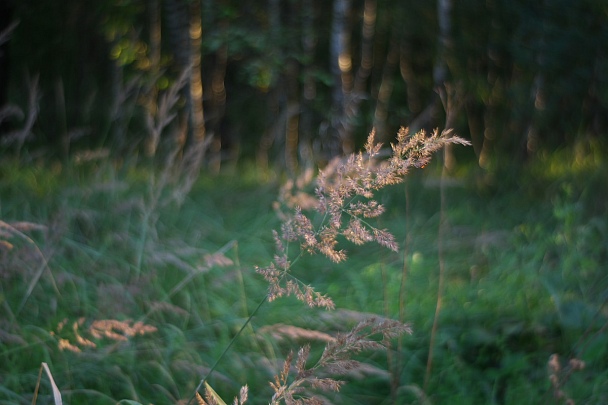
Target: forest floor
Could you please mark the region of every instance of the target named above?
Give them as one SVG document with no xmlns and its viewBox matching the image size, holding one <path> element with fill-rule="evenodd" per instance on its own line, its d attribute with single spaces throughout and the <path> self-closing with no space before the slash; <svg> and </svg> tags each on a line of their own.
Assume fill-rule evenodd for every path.
<svg viewBox="0 0 608 405">
<path fill-rule="evenodd" d="M 44 373 L 40 379 L 41 363 L 46 363 L 66 404 L 177 403 L 192 396 L 197 385 L 238 333 L 237 339 L 206 381 L 229 403 L 247 383 L 250 404 L 269 403 L 273 392 L 270 386 L 289 352 L 309 342 L 316 357 L 330 335 L 350 330 L 357 321 L 371 314 L 412 323 L 413 333 L 393 342 L 390 350 L 362 352 L 357 357 L 365 366 L 344 376 L 348 383 L 337 393 L 320 394 L 335 404 L 561 404 L 570 399 L 579 404 L 608 404 L 608 203 L 607 162 L 592 154 L 579 161 L 565 154 L 542 158 L 524 168 L 489 172 L 463 167 L 442 183 L 437 162 L 410 175 L 405 184 L 393 186 L 377 197 L 388 208 L 377 224 L 395 235 L 401 249 L 396 253 L 380 246 L 344 244 L 350 259 L 338 265 L 316 256 L 304 257 L 293 269 L 298 278 L 334 298 L 336 310 L 311 309 L 290 297 L 264 303 L 240 334 L 240 330 L 265 295 L 268 285 L 253 268 L 270 264 L 274 254 L 273 231 L 282 225 L 273 208 L 283 181 L 269 173 L 242 169 L 213 176 L 202 175 L 188 193 L 158 172 L 100 162 L 26 165 L 5 160 L 0 170 L 0 404 L 31 404 L 40 378 L 37 403 L 52 403 L 52 386 Z"/>
</svg>

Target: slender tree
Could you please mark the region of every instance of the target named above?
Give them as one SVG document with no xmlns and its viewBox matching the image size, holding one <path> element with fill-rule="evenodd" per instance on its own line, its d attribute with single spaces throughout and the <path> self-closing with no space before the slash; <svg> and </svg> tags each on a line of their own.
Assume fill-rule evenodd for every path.
<svg viewBox="0 0 608 405">
<path fill-rule="evenodd" d="M 149 44 L 150 76 L 151 78 L 144 103 L 144 106 L 147 110 L 147 117 L 155 117 L 158 113 L 157 103 L 158 93 L 158 87 L 156 82 L 160 74 L 161 48 L 161 40 L 162 36 L 161 25 L 161 11 L 160 0 L 147 0 L 147 6 L 149 25 Z M 155 156 L 160 139 L 160 132 L 151 129 L 146 144 L 146 152 L 149 157 Z"/>
<path fill-rule="evenodd" d="M 0 1 L 0 108 L 4 107 L 8 101 L 9 67 L 9 46 L 11 33 L 18 23 L 12 20 L 13 16 L 14 6 L 13 2 L 9 0 Z M 6 121 L 0 118 L 0 136 L 6 128 Z"/>
<path fill-rule="evenodd" d="M 299 128 L 300 110 L 301 112 L 299 84 L 300 65 L 296 60 L 293 55 L 285 55 L 285 67 L 284 72 L 286 109 L 287 113 L 285 131 L 285 137 L 284 156 L 286 168 L 292 173 L 296 172 L 298 165 L 298 145 L 300 137 Z M 286 2 L 288 7 L 287 18 L 289 26 L 298 27 L 298 13 L 295 7 L 295 2 Z"/>
<path fill-rule="evenodd" d="M 399 46 L 398 31 L 396 26 L 398 19 L 394 18 L 391 30 L 388 48 L 386 57 L 382 71 L 380 83 L 376 97 L 376 104 L 374 114 L 373 123 L 378 139 L 386 140 L 389 135 L 387 128 L 387 123 L 390 98 L 392 94 L 394 86 L 394 73 L 399 62 Z"/>
<path fill-rule="evenodd" d="M 364 5 L 361 38 L 360 63 L 354 76 L 354 82 L 351 89 L 348 89 L 343 86 L 344 99 L 343 123 L 342 130 L 340 137 L 343 141 L 343 148 L 345 153 L 351 153 L 354 149 L 354 126 L 357 115 L 359 115 L 361 102 L 370 96 L 366 86 L 374 64 L 374 54 L 373 56 L 377 16 L 377 0 L 365 0 Z"/>
<path fill-rule="evenodd" d="M 189 100 L 191 104 L 191 116 L 192 134 L 193 142 L 197 145 L 202 144 L 205 140 L 205 124 L 203 108 L 202 64 L 202 29 L 201 4 L 199 0 L 190 1 L 189 8 L 189 23 L 188 27 L 190 42 L 190 89 Z"/>
<path fill-rule="evenodd" d="M 331 92 L 331 122 L 329 133 L 325 134 L 324 145 L 331 157 L 343 153 L 350 153 L 353 149 L 353 140 L 343 138 L 346 134 L 345 130 L 346 122 L 345 110 L 353 84 L 352 72 L 351 39 L 348 17 L 351 9 L 351 0 L 334 0 L 333 7 L 330 46 L 330 68 L 333 80 Z"/>
<path fill-rule="evenodd" d="M 317 87 L 314 75 L 314 57 L 318 39 L 315 28 L 315 13 L 313 0 L 301 0 L 301 29 L 302 33 L 301 37 L 302 47 L 302 80 L 300 100 L 301 104 L 299 125 L 300 129 L 300 138 L 299 145 L 300 153 L 309 163 L 313 163 L 313 152 L 312 141 L 313 135 L 317 132 L 314 128 L 313 107 L 313 103 L 317 95 Z"/>
<path fill-rule="evenodd" d="M 164 0 L 168 36 L 172 44 L 172 49 L 177 69 L 181 71 L 187 70 L 189 74 L 189 80 L 183 91 L 186 101 L 186 109 L 182 115 L 181 123 L 183 130 L 180 142 L 183 146 L 194 146 L 202 151 L 206 140 L 203 106 L 203 92 L 201 67 L 202 61 L 201 49 L 202 45 L 202 21 L 200 0 Z"/>
</svg>

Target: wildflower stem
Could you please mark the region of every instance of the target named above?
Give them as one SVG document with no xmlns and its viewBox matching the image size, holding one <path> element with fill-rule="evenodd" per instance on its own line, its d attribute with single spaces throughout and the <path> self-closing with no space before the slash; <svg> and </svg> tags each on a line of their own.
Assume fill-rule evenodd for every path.
<svg viewBox="0 0 608 405">
<path fill-rule="evenodd" d="M 432 370 L 433 358 L 436 337 L 439 325 L 439 319 L 442 308 L 446 268 L 445 251 L 444 240 L 446 231 L 448 226 L 447 209 L 447 201 L 445 185 L 448 170 L 447 163 L 447 156 L 444 149 L 444 162 L 442 170 L 440 185 L 440 218 L 438 232 L 438 248 L 439 270 L 437 291 L 436 306 L 429 344 L 429 348 L 423 388 L 425 393 L 428 393 L 428 387 Z"/>
<path fill-rule="evenodd" d="M 196 395 L 204 384 L 208 378 L 227 353 L 233 344 L 247 326 L 258 311 L 267 300 L 269 296 L 265 295 L 261 301 L 259 302 L 257 306 L 244 323 L 239 330 L 231 340 L 224 350 L 217 359 L 205 376 L 200 381 L 192 396 L 187 403 L 188 405 L 195 399 Z"/>
</svg>

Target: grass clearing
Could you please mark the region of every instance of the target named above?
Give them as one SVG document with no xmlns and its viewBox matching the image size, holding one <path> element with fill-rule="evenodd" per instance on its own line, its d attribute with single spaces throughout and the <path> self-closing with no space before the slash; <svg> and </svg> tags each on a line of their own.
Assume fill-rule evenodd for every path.
<svg viewBox="0 0 608 405">
<path fill-rule="evenodd" d="M 273 393 L 268 383 L 281 368 L 287 352 L 310 340 L 312 356 L 320 356 L 324 335 L 347 330 L 367 312 L 398 319 L 401 310 L 415 331 L 387 353 L 364 353 L 365 370 L 347 375 L 349 382 L 339 393 L 328 396 L 332 403 L 386 404 L 391 403 L 512 404 L 565 403 L 566 396 L 577 403 L 598 404 L 608 402 L 608 271 L 608 221 L 606 200 L 605 165 L 594 155 L 594 165 L 569 166 L 565 156 L 558 163 L 548 158 L 525 172 L 487 174 L 466 170 L 446 189 L 448 226 L 444 232 L 446 283 L 429 384 L 422 394 L 437 294 L 438 269 L 439 191 L 436 165 L 410 175 L 406 184 L 390 187 L 377 198 L 388 207 L 378 226 L 394 233 L 402 248 L 397 253 L 378 246 L 344 244 L 351 257 L 346 263 L 333 264 L 318 256 L 305 257 L 293 268 L 298 277 L 334 298 L 337 311 L 312 310 L 288 297 L 263 305 L 207 381 L 223 399 L 235 397 L 244 383 L 250 385 L 249 403 L 267 403 Z M 201 178 L 180 206 L 174 202 L 158 203 L 172 192 L 171 187 L 155 190 L 150 179 L 160 176 L 143 169 L 120 170 L 107 163 L 66 166 L 44 164 L 25 167 L 6 160 L 0 168 L 0 220 L 4 221 L 1 234 L 0 403 L 32 403 L 41 362 L 47 363 L 65 403 L 113 404 L 125 399 L 145 403 L 176 403 L 189 397 L 265 294 L 268 285 L 252 269 L 273 260 L 272 230 L 281 225 L 271 207 L 279 192 L 280 182 L 249 170 L 245 177 L 235 173 Z M 52 403 L 53 388 L 42 378 L 37 402 Z M 557 353 L 560 368 L 550 371 L 548 362 Z M 585 369 L 575 369 L 570 359 L 584 360 Z"/>
</svg>

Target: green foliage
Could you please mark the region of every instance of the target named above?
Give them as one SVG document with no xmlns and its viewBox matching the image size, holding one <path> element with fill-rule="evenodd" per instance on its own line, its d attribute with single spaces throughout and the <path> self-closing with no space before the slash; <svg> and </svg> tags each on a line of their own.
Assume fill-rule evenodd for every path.
<svg viewBox="0 0 608 405">
<path fill-rule="evenodd" d="M 451 10 L 449 50 L 446 58 L 452 83 L 458 91 L 457 133 L 487 140 L 490 161 L 535 154 L 538 146 L 573 146 L 580 137 L 600 137 L 605 130 L 608 101 L 607 64 L 602 45 L 608 40 L 605 0 L 578 1 L 550 0 L 541 2 L 493 0 L 480 4 L 476 1 L 462 1 Z M 141 106 L 147 104 L 150 92 L 167 90 L 178 76 L 173 46 L 177 35 L 167 23 L 166 4 L 179 8 L 183 1 L 102 0 L 89 7 L 76 0 L 62 1 L 10 1 L 19 24 L 10 39 L 9 103 L 21 106 L 27 105 L 23 89 L 24 77 L 40 75 L 40 115 L 34 131 L 36 142 L 28 138 L 28 145 L 59 149 L 73 141 L 79 149 L 100 145 L 116 147 L 124 155 L 137 151 L 146 125 Z M 201 48 L 206 115 L 210 129 L 235 156 L 254 160 L 258 145 L 275 144 L 271 157 L 280 162 L 286 142 L 277 135 L 285 132 L 287 103 L 299 105 L 299 142 L 304 146 L 321 144 L 328 125 L 340 118 L 331 109 L 331 92 L 340 86 L 330 74 L 330 55 L 332 2 L 296 1 L 279 2 L 272 8 L 265 1 L 245 5 L 233 0 L 202 2 L 203 35 Z M 393 129 L 415 122 L 435 94 L 433 70 L 437 63 L 438 22 L 436 2 L 403 2 L 388 0 L 375 2 L 377 20 L 373 32 L 373 61 L 370 74 L 357 98 L 363 99 L 359 113 L 353 119 L 356 140 L 362 141 L 378 112 L 380 88 L 389 88 L 386 125 Z M 351 2 L 349 40 L 353 65 L 352 74 L 356 76 L 363 51 L 362 30 L 365 2 Z M 150 15 L 155 12 L 161 17 L 160 60 L 154 61 Z M 424 127 L 442 126 L 441 114 L 436 114 Z M 527 145 L 529 130 L 535 129 L 538 145 Z M 393 44 L 400 51 L 390 66 L 388 55 Z M 11 126 L 18 125 L 17 119 L 9 119 Z"/>
<path fill-rule="evenodd" d="M 242 385 L 249 384 L 251 403 L 267 403 L 272 394 L 269 385 L 289 350 L 302 343 L 303 329 L 321 334 L 349 330 L 365 312 L 398 319 L 400 285 L 405 273 L 405 319 L 413 323 L 414 333 L 391 351 L 391 360 L 377 352 L 358 358 L 370 366 L 364 374 L 345 377 L 349 381 L 333 399 L 337 402 L 387 404 L 391 393 L 389 370 L 398 380 L 395 403 L 514 404 L 555 403 L 547 365 L 552 354 L 558 354 L 562 365 L 559 388 L 577 403 L 602 403 L 608 401 L 608 345 L 606 305 L 608 282 L 604 266 L 607 250 L 605 162 L 596 148 L 581 148 L 577 154 L 548 154 L 522 172 L 487 173 L 474 169 L 464 170 L 446 190 L 449 226 L 443 238 L 447 279 L 431 380 L 425 394 L 422 388 L 437 293 L 439 198 L 437 171 L 431 166 L 422 173 L 412 173 L 406 184 L 384 191 L 377 197 L 388 209 L 377 225 L 394 233 L 402 248 L 398 254 L 379 247 L 348 245 L 349 261 L 331 267 L 318 257 L 304 257 L 296 267 L 298 277 L 334 298 L 339 311 L 310 310 L 288 298 L 261 308 L 208 381 L 220 398 L 233 399 Z M 161 174 L 142 168 L 122 169 L 114 162 L 24 165 L 4 160 L 0 169 L 0 220 L 11 226 L 2 228 L 0 251 L 1 290 L 0 401 L 31 404 L 41 361 L 47 363 L 66 403 L 174 403 L 189 396 L 244 323 L 268 288 L 252 268 L 272 261 L 273 243 L 270 231 L 280 225 L 271 208 L 280 184 L 263 180 L 268 174 L 250 170 L 201 178 L 183 202 L 155 203 L 153 190 Z M 582 359 L 586 366 L 566 377 L 568 360 Z M 312 340 L 311 362 L 321 357 L 322 340 Z M 42 382 L 38 401 L 51 400 L 51 387 Z M 152 328 L 131 336 L 137 321 Z M 32 283 L 41 268 L 40 253 L 49 263 Z M 171 196 L 172 188 L 167 187 L 158 201 Z M 94 323 L 103 320 L 116 321 L 111 325 Z"/>
</svg>

